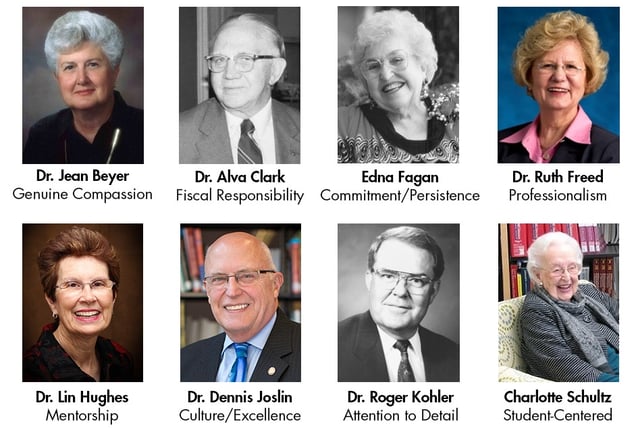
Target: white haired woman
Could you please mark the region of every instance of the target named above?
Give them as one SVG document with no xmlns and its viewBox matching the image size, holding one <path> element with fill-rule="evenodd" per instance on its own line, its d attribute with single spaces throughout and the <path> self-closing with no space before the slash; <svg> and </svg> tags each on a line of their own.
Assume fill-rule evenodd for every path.
<svg viewBox="0 0 636 428">
<path fill-rule="evenodd" d="M 386 10 L 372 14 L 359 25 L 352 50 L 353 69 L 368 94 L 368 98 L 339 109 L 338 140 L 338 161 L 361 163 L 432 163 L 437 162 L 454 163 L 458 161 L 457 121 L 458 117 L 457 86 L 452 91 L 433 97 L 428 95 L 428 88 L 437 70 L 437 52 L 430 32 L 410 11 Z"/>
<path fill-rule="evenodd" d="M 522 334 L 521 351 L 531 374 L 555 381 L 568 382 L 619 382 L 619 305 L 617 300 L 596 288 L 592 283 L 579 281 L 583 256 L 577 241 L 567 234 L 560 232 L 550 232 L 538 237 L 528 250 L 528 271 L 534 285 L 525 298 L 520 317 Z"/>
<path fill-rule="evenodd" d="M 123 36 L 116 24 L 106 17 L 87 11 L 71 11 L 60 17 L 54 22 L 47 35 L 44 48 L 48 65 L 56 79 L 63 101 L 69 107 L 42 119 L 32 126 L 24 149 L 23 162 L 27 164 L 60 163 L 99 164 L 103 163 L 128 164 L 143 163 L 143 111 L 127 105 L 115 87 L 124 50 Z"/>
</svg>

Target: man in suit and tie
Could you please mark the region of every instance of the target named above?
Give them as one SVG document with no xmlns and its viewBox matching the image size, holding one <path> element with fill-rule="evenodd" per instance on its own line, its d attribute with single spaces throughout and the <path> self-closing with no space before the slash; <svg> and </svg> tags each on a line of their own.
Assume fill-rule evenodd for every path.
<svg viewBox="0 0 636 428">
<path fill-rule="evenodd" d="M 180 163 L 216 164 L 235 163 L 269 163 L 289 164 L 300 162 L 300 119 L 298 110 L 272 99 L 271 90 L 281 77 L 286 67 L 284 40 L 276 28 L 258 14 L 244 14 L 227 19 L 218 29 L 211 40 L 211 53 L 206 58 L 211 75 L 211 84 L 216 96 L 180 114 Z"/>
<path fill-rule="evenodd" d="M 444 270 L 444 259 L 441 248 L 430 234 L 420 228 L 408 226 L 401 226 L 386 230 L 375 239 L 368 252 L 368 262 L 365 280 L 369 295 L 369 310 L 339 322 L 338 343 L 338 380 L 353 382 L 436 382 L 459 381 L 459 346 L 448 338 L 424 328 L 420 324 L 441 286 L 441 277 Z"/>
<path fill-rule="evenodd" d="M 301 380 L 301 324 L 290 321 L 278 307 L 278 295 L 284 279 L 282 273 L 276 271 L 270 251 L 266 244 L 251 234 L 240 232 L 235 232 L 220 236 L 206 251 L 204 285 L 214 318 L 225 332 L 191 344 L 181 349 L 181 382 L 215 381 L 220 382 L 294 382 Z"/>
</svg>

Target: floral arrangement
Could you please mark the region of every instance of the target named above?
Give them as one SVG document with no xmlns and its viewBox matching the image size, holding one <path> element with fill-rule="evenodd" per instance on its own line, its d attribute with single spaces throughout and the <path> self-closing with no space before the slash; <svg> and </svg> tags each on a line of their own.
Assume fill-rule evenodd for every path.
<svg viewBox="0 0 636 428">
<path fill-rule="evenodd" d="M 447 124 L 457 121 L 459 117 L 459 83 L 448 83 L 430 90 L 429 95 L 432 107 L 429 113 L 430 117 L 434 117 Z"/>
</svg>

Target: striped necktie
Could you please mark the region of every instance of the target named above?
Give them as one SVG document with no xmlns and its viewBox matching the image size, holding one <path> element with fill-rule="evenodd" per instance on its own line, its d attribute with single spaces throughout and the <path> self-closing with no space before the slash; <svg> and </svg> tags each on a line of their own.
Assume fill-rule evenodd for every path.
<svg viewBox="0 0 636 428">
<path fill-rule="evenodd" d="M 413 372 L 410 364 L 408 358 L 408 349 L 410 345 L 409 340 L 399 340 L 392 346 L 399 350 L 401 354 L 401 360 L 398 369 L 398 382 L 413 382 L 415 381 Z"/>
<path fill-rule="evenodd" d="M 255 129 L 254 125 L 249 119 L 245 119 L 241 124 L 241 134 L 238 147 L 238 164 L 263 164 L 262 154 L 252 136 Z"/>
<path fill-rule="evenodd" d="M 231 369 L 229 380 L 231 382 L 246 382 L 247 366 L 247 351 L 249 344 L 247 343 L 234 343 L 232 346 L 235 348 L 236 358 L 233 365 Z"/>
</svg>

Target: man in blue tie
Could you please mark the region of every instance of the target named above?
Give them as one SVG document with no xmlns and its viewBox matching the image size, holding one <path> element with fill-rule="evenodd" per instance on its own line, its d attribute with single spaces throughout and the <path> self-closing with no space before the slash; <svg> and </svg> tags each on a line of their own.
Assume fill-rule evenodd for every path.
<svg viewBox="0 0 636 428">
<path fill-rule="evenodd" d="M 225 333 L 190 344 L 181 350 L 181 381 L 254 382 L 279 382 L 300 381 L 301 343 L 300 324 L 290 321 L 278 307 L 278 295 L 284 280 L 282 272 L 277 272 L 268 246 L 255 236 L 242 232 L 233 232 L 219 237 L 207 250 L 205 261 L 205 275 L 204 284 L 214 318 L 223 329 Z"/>
</svg>

